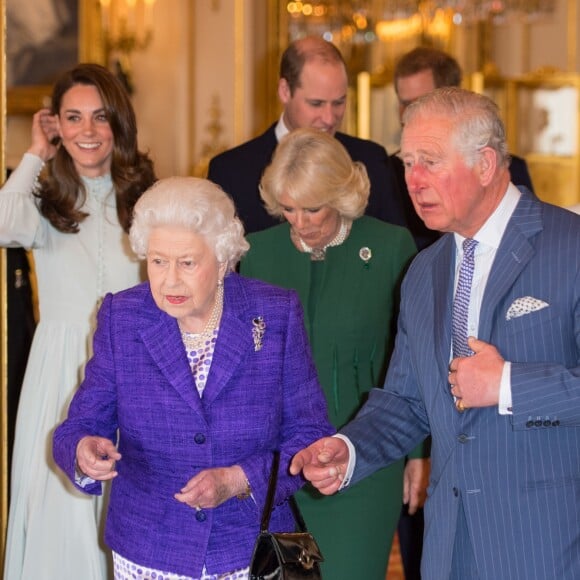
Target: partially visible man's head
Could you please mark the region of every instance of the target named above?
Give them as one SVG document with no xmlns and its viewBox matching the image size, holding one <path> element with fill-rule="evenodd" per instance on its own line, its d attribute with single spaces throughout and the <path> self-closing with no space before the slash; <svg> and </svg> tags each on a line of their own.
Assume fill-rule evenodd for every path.
<svg viewBox="0 0 580 580">
<path fill-rule="evenodd" d="M 436 88 L 447 87 L 460 87 L 462 78 L 462 71 L 457 61 L 450 55 L 440 50 L 428 47 L 417 47 L 401 57 L 395 68 L 394 75 L 394 84 L 399 102 L 399 112 L 401 117 L 406 107 L 416 99 L 430 92 Z"/>
<path fill-rule="evenodd" d="M 340 51 L 331 43 L 320 37 L 307 37 L 292 42 L 285 51 L 281 59 L 278 95 L 284 107 L 283 118 L 288 130 L 307 127 L 319 129 L 334 135 L 339 128 L 345 113 L 348 81 L 345 63 Z"/>
<path fill-rule="evenodd" d="M 430 229 L 449 232 L 456 232 L 467 237 L 474 235 L 493 212 L 503 197 L 509 182 L 508 155 L 504 128 L 497 105 L 488 97 L 454 87 L 448 87 L 434 90 L 413 102 L 404 113 L 400 156 L 404 164 L 407 187 L 417 213 Z"/>
</svg>

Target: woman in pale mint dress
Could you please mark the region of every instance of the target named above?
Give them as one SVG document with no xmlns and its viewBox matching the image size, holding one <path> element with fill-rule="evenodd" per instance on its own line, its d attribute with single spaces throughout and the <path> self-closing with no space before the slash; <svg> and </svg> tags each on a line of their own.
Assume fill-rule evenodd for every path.
<svg viewBox="0 0 580 580">
<path fill-rule="evenodd" d="M 81 64 L 63 75 L 54 86 L 51 109 L 43 109 L 33 116 L 31 146 L 0 192 L 0 245 L 21 246 L 32 250 L 37 278 L 40 319 L 33 341 L 19 403 L 11 475 L 11 495 L 4 575 L 4 580 L 101 580 L 107 578 L 107 563 L 100 536 L 102 501 L 79 493 L 55 467 L 51 452 L 53 430 L 66 416 L 68 405 L 82 377 L 89 350 L 97 305 L 107 292 L 116 292 L 141 281 L 141 265 L 130 249 L 127 235 L 133 206 L 143 191 L 155 181 L 152 161 L 137 149 L 137 132 L 134 111 L 124 88 L 106 68 L 93 64 Z"/>
</svg>

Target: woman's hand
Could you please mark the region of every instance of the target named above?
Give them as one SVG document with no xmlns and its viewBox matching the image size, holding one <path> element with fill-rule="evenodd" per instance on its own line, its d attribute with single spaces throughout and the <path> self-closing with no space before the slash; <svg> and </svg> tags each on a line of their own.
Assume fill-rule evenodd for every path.
<svg viewBox="0 0 580 580">
<path fill-rule="evenodd" d="M 44 108 L 34 114 L 32 122 L 32 143 L 28 152 L 38 156 L 45 162 L 52 158 L 56 153 L 57 147 L 51 143 L 54 141 L 52 140 L 59 137 L 57 126 L 57 116 L 51 114 L 50 109 Z"/>
<path fill-rule="evenodd" d="M 93 436 L 86 436 L 79 441 L 76 451 L 76 457 L 78 469 L 84 474 L 95 480 L 103 481 L 112 479 L 118 475 L 115 469 L 115 462 L 121 459 L 121 455 L 111 441 L 105 438 Z"/>
<path fill-rule="evenodd" d="M 186 504 L 195 509 L 214 508 L 232 497 L 245 494 L 248 490 L 248 483 L 243 469 L 237 465 L 225 468 L 214 468 L 202 471 L 191 479 L 187 483 L 174 497 L 179 501 Z"/>
</svg>

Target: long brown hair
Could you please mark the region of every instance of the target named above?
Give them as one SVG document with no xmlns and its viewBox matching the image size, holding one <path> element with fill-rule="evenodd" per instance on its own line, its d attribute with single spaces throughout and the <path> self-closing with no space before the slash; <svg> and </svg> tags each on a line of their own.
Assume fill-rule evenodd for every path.
<svg viewBox="0 0 580 580">
<path fill-rule="evenodd" d="M 103 106 L 114 137 L 114 143 L 111 167 L 111 175 L 115 191 L 117 212 L 119 222 L 125 231 L 129 230 L 133 207 L 140 196 L 156 179 L 152 162 L 148 155 L 139 151 L 137 145 L 137 127 L 135 113 L 128 94 L 119 80 L 107 69 L 101 65 L 90 63 L 82 63 L 62 75 L 53 87 L 51 114 L 59 114 L 63 97 L 68 90 L 76 85 L 90 85 L 97 89 L 103 102 Z M 65 148 L 60 144 L 53 159 L 47 162 L 45 169 L 41 175 L 39 187 L 36 194 L 39 199 L 40 212 L 58 230 L 65 233 L 77 233 L 81 222 L 89 215 L 82 210 L 87 194 L 83 182 L 74 165 L 73 160 Z"/>
</svg>

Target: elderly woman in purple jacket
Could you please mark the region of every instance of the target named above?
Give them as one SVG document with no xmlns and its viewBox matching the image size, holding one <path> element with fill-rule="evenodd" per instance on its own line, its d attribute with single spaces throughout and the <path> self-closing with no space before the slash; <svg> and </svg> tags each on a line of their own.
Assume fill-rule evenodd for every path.
<svg viewBox="0 0 580 580">
<path fill-rule="evenodd" d="M 136 578 L 222 579 L 247 578 L 253 545 L 256 538 L 274 450 L 280 450 L 281 464 L 271 529 L 289 531 L 295 526 L 287 499 L 304 483 L 286 470 L 293 454 L 322 436 L 333 432 L 311 357 L 300 304 L 295 293 L 239 276 L 233 270 L 248 247 L 231 201 L 218 186 L 204 179 L 174 177 L 160 181 L 147 191 L 136 204 L 130 238 L 135 253 L 146 259 L 149 282 L 104 298 L 94 339 L 94 356 L 87 365 L 85 379 L 71 403 L 68 418 L 54 434 L 54 458 L 70 479 L 88 494 L 101 494 L 103 481 L 112 480 L 105 538 L 113 553 L 116 579 Z"/>
</svg>

